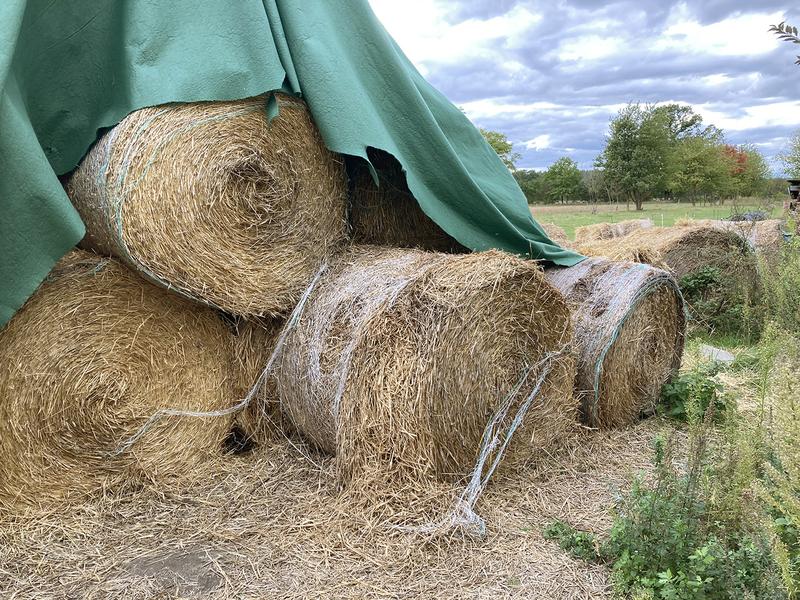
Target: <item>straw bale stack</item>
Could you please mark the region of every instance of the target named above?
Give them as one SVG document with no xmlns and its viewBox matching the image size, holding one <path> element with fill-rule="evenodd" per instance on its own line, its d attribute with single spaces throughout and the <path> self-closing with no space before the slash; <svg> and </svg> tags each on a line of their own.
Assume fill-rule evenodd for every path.
<svg viewBox="0 0 800 600">
<path fill-rule="evenodd" d="M 238 101 L 178 104 L 146 108 L 131 114 L 98 141 L 66 185 L 67 191 L 86 224 L 88 233 L 82 245 L 106 255 L 116 256 L 156 282 L 231 313 L 250 317 L 279 315 L 290 311 L 310 278 L 346 234 L 346 181 L 343 162 L 326 149 L 304 103 L 288 96 L 278 95 L 280 115 L 268 123 L 265 96 Z"/>
<path fill-rule="evenodd" d="M 460 255 L 433 254 L 415 250 L 357 246 L 336 261 L 314 289 L 296 327 L 288 335 L 275 378 L 282 408 L 299 431 L 321 449 L 336 456 L 337 475 L 343 486 L 358 478 L 360 490 L 378 489 L 365 481 L 399 489 L 412 489 L 415 482 L 459 479 L 473 470 L 485 427 L 504 402 L 510 403 L 509 421 L 529 396 L 533 400 L 512 441 L 509 454 L 535 460 L 539 451 L 560 444 L 572 429 L 578 413 L 572 395 L 575 362 L 566 347 L 572 336 L 569 310 L 563 297 L 546 281 L 538 265 L 497 251 Z"/>
<path fill-rule="evenodd" d="M 627 220 L 615 223 L 599 223 L 583 226 L 576 228 L 575 237 L 576 243 L 581 243 L 599 240 L 604 240 L 622 237 L 634 231 L 641 229 L 648 229 L 654 226 L 653 222 L 649 219 L 636 219 L 632 220 Z"/>
<path fill-rule="evenodd" d="M 771 219 L 759 221 L 735 221 L 708 219 L 695 220 L 691 219 L 682 219 L 676 222 L 677 226 L 687 227 L 708 226 L 735 233 L 744 239 L 754 251 L 768 257 L 778 255 L 784 244 L 784 221 L 780 219 Z"/>
<path fill-rule="evenodd" d="M 230 331 L 213 310 L 192 303 L 147 282 L 116 261 L 82 251 L 73 251 L 60 261 L 44 283 L 0 333 L 0 504 L 32 504 L 48 499 L 64 499 L 119 486 L 164 481 L 181 474 L 219 450 L 232 422 L 230 417 L 200 419 L 171 417 L 160 420 L 125 453 L 114 453 L 160 408 L 200 411 L 221 410 L 235 403 L 230 382 Z"/>
<path fill-rule="evenodd" d="M 603 258 L 590 258 L 572 267 L 551 267 L 545 270 L 548 281 L 566 297 L 573 311 L 577 365 L 575 388 L 585 423 L 595 427 L 617 427 L 631 424 L 643 413 L 652 412 L 660 394 L 661 387 L 680 366 L 686 325 L 682 299 L 675 280 L 669 273 L 643 264 L 613 261 Z"/>
<path fill-rule="evenodd" d="M 406 247 L 443 252 L 467 252 L 468 250 L 446 233 L 429 217 L 425 214 L 410 191 L 402 167 L 394 157 L 383 151 L 370 150 L 368 156 L 379 177 L 379 185 L 375 183 L 365 161 L 354 162 L 351 169 L 349 217 L 354 243 L 384 246 Z"/>
</svg>

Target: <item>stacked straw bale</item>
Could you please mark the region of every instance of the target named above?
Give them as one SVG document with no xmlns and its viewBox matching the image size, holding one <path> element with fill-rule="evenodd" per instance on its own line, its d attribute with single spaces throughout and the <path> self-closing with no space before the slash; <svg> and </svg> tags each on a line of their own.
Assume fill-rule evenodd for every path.
<svg viewBox="0 0 800 600">
<path fill-rule="evenodd" d="M 169 105 L 143 109 L 128 116 L 99 140 L 67 183 L 67 191 L 88 228 L 83 245 L 102 254 L 116 256 L 158 283 L 233 314 L 247 316 L 276 316 L 290 311 L 310 278 L 346 234 L 346 179 L 343 162 L 326 149 L 303 102 L 278 94 L 280 113 L 271 123 L 267 120 L 265 96 L 237 101 Z"/>
<path fill-rule="evenodd" d="M 660 394 L 661 387 L 680 366 L 686 325 L 682 298 L 675 281 L 669 273 L 643 264 L 613 261 L 603 258 L 590 258 L 572 267 L 550 267 L 545 272 L 550 283 L 565 295 L 573 311 L 577 365 L 575 388 L 585 423 L 595 427 L 617 427 L 632 423 L 643 413 L 652 412 Z"/>
<path fill-rule="evenodd" d="M 44 498 L 63 499 L 107 488 L 163 480 L 182 474 L 219 449 L 231 425 L 231 418 L 163 418 L 125 453 L 115 453 L 157 410 L 168 407 L 181 410 L 210 411 L 224 409 L 235 403 L 230 382 L 230 331 L 212 309 L 189 302 L 147 282 L 113 259 L 104 259 L 85 251 L 73 251 L 61 260 L 44 283 L 0 333 L 0 504 L 33 504 Z"/>
<path fill-rule="evenodd" d="M 579 244 L 578 251 L 589 256 L 603 256 L 616 260 L 628 260 L 637 254 L 645 253 L 643 262 L 663 266 L 670 271 L 679 282 L 693 318 L 702 325 L 709 326 L 716 318 L 738 307 L 752 306 L 758 296 L 760 284 L 755 256 L 747 244 L 735 233 L 708 226 L 677 226 L 665 228 L 640 229 L 620 238 Z M 714 281 L 704 287 L 691 281 L 705 272 L 715 272 Z"/>
<path fill-rule="evenodd" d="M 509 454 L 535 459 L 538 451 L 559 444 L 572 429 L 578 413 L 571 391 L 575 374 L 574 361 L 567 349 L 572 333 L 568 306 L 535 264 L 497 251 L 462 255 L 433 254 L 416 250 L 357 246 L 334 262 L 312 293 L 295 328 L 289 332 L 275 378 L 282 408 L 301 433 L 326 452 L 336 455 L 337 475 L 342 486 L 359 479 L 358 490 L 378 489 L 366 482 L 399 483 L 410 490 L 415 482 L 458 479 L 473 470 L 485 427 L 505 400 L 512 403 L 509 417 L 538 389 L 511 444 Z"/>
<path fill-rule="evenodd" d="M 353 241 L 359 244 L 400 247 L 410 247 L 442 252 L 467 252 L 468 250 L 446 233 L 429 217 L 425 214 L 410 191 L 402 167 L 394 157 L 385 152 L 371 149 L 368 155 L 380 181 L 376 184 L 365 161 L 353 162 L 350 171 L 350 197 L 349 216 Z"/>
<path fill-rule="evenodd" d="M 565 248 L 572 248 L 574 244 L 568 237 L 564 229 L 556 224 L 547 222 L 539 222 L 540 225 L 544 230 L 550 239 L 559 245 Z"/>
<path fill-rule="evenodd" d="M 615 223 L 599 223 L 578 227 L 575 233 L 575 239 L 576 243 L 581 243 L 599 240 L 604 240 L 622 237 L 636 230 L 653 228 L 654 224 L 650 219 L 636 219 L 632 220 L 627 220 Z"/>
</svg>

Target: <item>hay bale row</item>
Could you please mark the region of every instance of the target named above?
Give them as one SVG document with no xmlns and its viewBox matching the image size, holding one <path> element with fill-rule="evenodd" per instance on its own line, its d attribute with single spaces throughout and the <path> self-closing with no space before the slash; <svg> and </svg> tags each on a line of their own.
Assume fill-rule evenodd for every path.
<svg viewBox="0 0 800 600">
<path fill-rule="evenodd" d="M 575 391 L 585 422 L 594 427 L 616 427 L 632 423 L 643 413 L 652 412 L 659 397 L 661 387 L 680 366 L 685 330 L 683 302 L 675 280 L 667 272 L 638 263 L 613 261 L 602 258 L 590 258 L 572 267 L 552 267 L 545 270 L 548 281 L 566 297 L 572 308 L 577 359 Z"/>
<path fill-rule="evenodd" d="M 605 240 L 623 237 L 634 231 L 653 228 L 654 225 L 651 219 L 636 219 L 632 220 L 627 220 L 615 223 L 599 223 L 578 227 L 575 232 L 575 239 L 576 243 L 581 243 L 601 240 Z"/>
<path fill-rule="evenodd" d="M 428 480 L 464 477 L 473 469 L 486 425 L 510 392 L 515 407 L 534 391 L 539 375 L 545 378 L 519 430 L 514 435 L 509 453 L 535 461 L 539 451 L 559 444 L 576 423 L 576 408 L 571 391 L 576 368 L 569 352 L 562 352 L 543 366 L 539 364 L 548 353 L 562 351 L 572 337 L 569 310 L 563 298 L 545 279 L 538 265 L 497 251 L 452 256 L 412 250 L 359 246 L 337 258 L 310 297 L 296 328 L 289 334 L 276 375 L 276 385 L 282 408 L 299 431 L 318 447 L 335 456 L 341 484 L 359 480 L 358 490 L 379 492 L 369 484 L 381 480 L 380 489 L 398 490 Z"/>
<path fill-rule="evenodd" d="M 264 96 L 238 101 L 167 105 L 139 110 L 126 117 L 96 143 L 67 184 L 67 191 L 88 229 L 82 245 L 104 255 L 115 256 L 164 286 L 239 316 L 274 316 L 289 313 L 317 268 L 346 235 L 346 188 L 343 162 L 326 149 L 304 104 L 288 96 L 278 95 L 280 114 L 270 124 L 266 117 Z"/>
<path fill-rule="evenodd" d="M 230 331 L 215 312 L 148 283 L 120 263 L 82 251 L 73 251 L 61 260 L 44 283 L 0 333 L 0 505 L 14 506 L 84 495 L 100 489 L 169 481 L 218 451 L 231 426 L 230 418 L 202 419 L 171 418 L 160 421 L 127 452 L 115 455 L 115 450 L 135 433 L 154 412 L 165 407 L 196 411 L 212 411 L 226 408 L 235 402 L 231 381 Z"/>
<path fill-rule="evenodd" d="M 545 222 L 539 222 L 540 225 L 551 240 L 562 247 L 571 249 L 574 244 L 568 237 L 565 230 L 561 227 L 553 223 Z"/>
<path fill-rule="evenodd" d="M 755 256 L 743 239 L 735 233 L 712 227 L 696 226 L 639 229 L 621 238 L 578 244 L 578 250 L 585 255 L 602 256 L 616 260 L 625 260 L 638 256 L 642 262 L 663 266 L 670 271 L 679 282 L 693 319 L 700 325 L 712 329 L 720 327 L 723 321 L 733 321 L 732 326 L 738 326 L 743 314 L 754 304 L 759 292 L 759 280 Z"/>
</svg>

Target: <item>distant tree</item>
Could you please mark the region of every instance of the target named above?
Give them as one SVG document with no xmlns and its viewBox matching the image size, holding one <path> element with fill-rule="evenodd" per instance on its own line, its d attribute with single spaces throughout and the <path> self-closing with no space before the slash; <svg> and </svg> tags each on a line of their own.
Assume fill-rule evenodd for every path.
<svg viewBox="0 0 800 600">
<path fill-rule="evenodd" d="M 513 175 L 526 197 L 529 204 L 536 204 L 545 203 L 547 199 L 543 186 L 543 173 L 530 169 L 518 169 L 513 171 Z"/>
<path fill-rule="evenodd" d="M 607 180 L 626 198 L 634 201 L 636 210 L 642 210 L 643 201 L 648 198 L 665 189 L 666 164 L 672 147 L 672 136 L 668 112 L 655 107 L 630 104 L 620 111 L 611 121 L 605 148 L 596 161 L 596 166 L 603 169 Z"/>
<path fill-rule="evenodd" d="M 687 137 L 695 136 L 708 137 L 715 135 L 715 128 L 703 126 L 702 116 L 694 112 L 692 106 L 676 104 L 668 104 L 666 105 L 658 106 L 652 109 L 655 113 L 659 113 L 664 120 L 672 142 L 676 142 Z"/>
<path fill-rule="evenodd" d="M 735 163 L 730 154 L 725 152 L 725 147 L 701 136 L 692 136 L 681 140 L 672 151 L 667 168 L 667 184 L 672 193 L 689 198 L 694 205 L 699 198 L 720 197 L 727 195 L 733 188 L 733 168 Z"/>
<path fill-rule="evenodd" d="M 787 24 L 784 21 L 777 25 L 770 26 L 769 31 L 776 34 L 780 40 L 795 44 L 800 44 L 800 37 L 798 37 L 798 28 Z M 800 65 L 800 56 L 796 56 L 795 64 Z"/>
<path fill-rule="evenodd" d="M 762 154 L 752 146 L 742 146 L 734 149 L 736 153 L 735 164 L 731 166 L 734 183 L 734 196 L 761 196 L 765 194 L 768 182 L 772 175 L 771 170 Z"/>
<path fill-rule="evenodd" d="M 547 170 L 544 174 L 543 179 L 546 186 L 546 195 L 551 202 L 564 202 L 581 200 L 585 194 L 585 190 L 582 184 L 582 176 L 577 164 L 574 160 L 568 157 L 563 157 L 554 162 Z"/>
<path fill-rule="evenodd" d="M 778 156 L 784 167 L 785 172 L 789 177 L 796 178 L 800 178 L 800 131 L 798 131 L 791 138 L 788 149 L 782 154 Z"/>
<path fill-rule="evenodd" d="M 482 128 L 478 128 L 484 138 L 495 151 L 507 167 L 513 171 L 516 169 L 516 163 L 519 159 L 520 155 L 513 151 L 513 145 L 508 139 L 506 135 L 502 133 Z"/>
</svg>

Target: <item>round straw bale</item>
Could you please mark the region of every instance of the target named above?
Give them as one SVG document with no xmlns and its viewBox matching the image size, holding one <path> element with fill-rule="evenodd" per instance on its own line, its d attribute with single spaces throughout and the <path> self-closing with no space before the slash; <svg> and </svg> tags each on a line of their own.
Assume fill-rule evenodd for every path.
<svg viewBox="0 0 800 600">
<path fill-rule="evenodd" d="M 565 347 L 571 340 L 570 312 L 564 299 L 546 280 L 537 264 L 495 251 L 461 255 L 432 254 L 415 250 L 357 246 L 335 262 L 314 290 L 295 328 L 290 331 L 275 378 L 282 407 L 299 431 L 326 452 L 336 455 L 337 474 L 342 484 L 367 476 L 394 481 L 445 481 L 464 476 L 473 468 L 485 427 L 499 406 L 509 397 L 516 407 L 535 389 L 538 377 L 543 382 L 510 446 L 510 455 L 535 460 L 538 451 L 561 443 L 576 422 L 577 408 L 572 395 L 575 362 Z"/>
<path fill-rule="evenodd" d="M 353 239 L 356 243 L 400 247 L 412 247 L 439 252 L 467 252 L 468 250 L 445 232 L 429 217 L 425 214 L 408 188 L 405 174 L 399 162 L 387 152 L 370 149 L 367 154 L 378 175 L 379 185 L 375 183 L 366 162 L 362 160 L 352 162 L 350 166 L 350 198 L 349 215 Z"/>
<path fill-rule="evenodd" d="M 543 228 L 550 239 L 559 245 L 565 248 L 572 248 L 574 244 L 568 237 L 564 229 L 561 227 L 553 223 L 539 221 L 539 225 Z"/>
<path fill-rule="evenodd" d="M 242 400 L 247 397 L 257 383 L 275 348 L 283 323 L 280 319 L 243 321 L 236 324 L 236 335 L 234 339 L 235 376 L 234 383 L 236 398 Z M 259 444 L 264 444 L 271 440 L 276 425 L 280 420 L 277 397 L 272 380 L 268 378 L 259 387 L 251 401 L 236 417 L 235 425 L 247 441 Z"/>
<path fill-rule="evenodd" d="M 230 383 L 230 331 L 213 310 L 187 301 L 147 282 L 113 259 L 104 259 L 85 251 L 73 251 L 61 260 L 44 283 L 0 333 L 0 504 L 36 503 L 43 497 L 57 499 L 83 495 L 104 488 L 162 480 L 182 473 L 218 450 L 231 425 L 231 418 L 163 418 L 125 453 L 114 453 L 161 407 L 200 411 L 220 410 L 235 403 Z"/>
<path fill-rule="evenodd" d="M 785 242 L 783 230 L 784 226 L 784 221 L 780 219 L 771 219 L 759 221 L 737 221 L 706 219 L 701 220 L 683 219 L 675 224 L 686 227 L 708 226 L 735 233 L 744 239 L 754 251 L 766 257 L 772 257 L 779 253 Z"/>
<path fill-rule="evenodd" d="M 577 359 L 576 392 L 584 419 L 589 425 L 597 427 L 617 427 L 632 423 L 644 412 L 652 412 L 660 394 L 661 387 L 680 366 L 686 324 L 682 299 L 674 278 L 665 271 L 634 262 L 617 262 L 602 258 L 590 258 L 572 267 L 551 267 L 545 270 L 548 281 L 566 297 L 572 308 Z"/>
<path fill-rule="evenodd" d="M 611 258 L 619 258 L 633 249 L 639 252 L 647 250 L 651 255 L 648 261 L 658 259 L 678 280 L 693 319 L 709 329 L 724 330 L 735 330 L 748 325 L 743 317 L 756 303 L 760 285 L 755 257 L 748 245 L 735 233 L 708 226 L 638 229 L 621 238 L 598 242 L 587 242 L 579 245 L 579 252 L 593 256 L 602 255 Z"/>
<path fill-rule="evenodd" d="M 617 238 L 622 237 L 635 230 L 653 228 L 653 222 L 649 219 L 636 219 L 632 220 L 627 220 L 615 223 L 598 223 L 579 227 L 576 229 L 575 236 L 576 243 Z"/>
<path fill-rule="evenodd" d="M 131 114 L 99 140 L 67 183 L 67 190 L 88 229 L 83 245 L 104 254 L 118 257 L 157 282 L 230 313 L 247 316 L 275 316 L 291 310 L 305 286 L 330 252 L 346 235 L 346 179 L 342 161 L 326 149 L 303 102 L 279 94 L 280 115 L 269 123 L 265 112 L 266 100 L 263 96 L 240 101 L 179 104 L 147 108 Z"/>
</svg>

